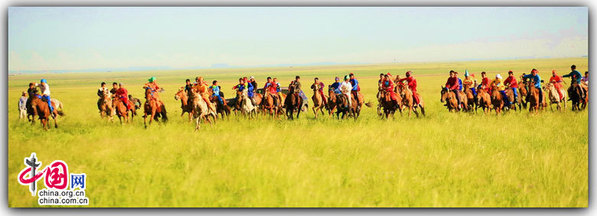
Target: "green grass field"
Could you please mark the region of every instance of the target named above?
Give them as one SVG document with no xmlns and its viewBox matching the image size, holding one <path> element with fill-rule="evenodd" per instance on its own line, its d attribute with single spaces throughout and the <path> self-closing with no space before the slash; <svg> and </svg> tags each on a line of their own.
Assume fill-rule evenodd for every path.
<svg viewBox="0 0 597 216">
<path fill-rule="evenodd" d="M 582 72 L 588 69 L 588 58 L 550 59 L 435 63 L 273 68 L 54 74 L 9 75 L 8 145 L 8 195 L 10 207 L 38 207 L 37 200 L 17 179 L 19 171 L 24 168 L 23 159 L 35 151 L 45 166 L 54 160 L 62 160 L 68 163 L 71 172 L 88 174 L 86 194 L 90 201 L 89 207 L 588 207 L 588 112 L 553 112 L 548 110 L 532 116 L 528 111 L 510 112 L 499 116 L 448 112 L 440 102 L 440 86 L 445 83 L 450 69 L 462 72 L 466 69 L 480 77 L 482 69 L 492 77 L 498 72 L 504 76 L 510 68 L 517 75 L 537 67 L 543 79 L 548 79 L 553 68 L 564 74 L 572 63 Z M 317 76 L 327 85 L 332 83 L 334 77 L 353 72 L 357 75 L 366 101 L 376 103 L 378 73 L 402 74 L 411 69 L 419 85 L 418 91 L 425 101 L 427 116 L 419 118 L 396 115 L 395 120 L 380 120 L 374 107 L 365 108 L 357 121 L 326 118 L 315 119 L 311 111 L 293 121 L 264 118 L 251 121 L 237 115 L 212 125 L 203 125 L 199 132 L 194 132 L 194 125 L 180 116 L 180 102 L 173 99 L 176 89 L 184 84 L 184 79 L 202 75 L 208 82 L 217 78 L 225 89 L 226 97 L 233 97 L 232 88 L 239 76 L 255 76 L 261 87 L 267 76 L 277 77 L 285 87 L 295 75 L 301 75 L 304 87 Z M 100 119 L 96 105 L 99 82 L 123 82 L 131 94 L 143 100 L 142 84 L 153 75 L 166 91 L 160 94 L 169 112 L 170 121 L 166 124 L 154 124 L 144 130 L 142 118 L 125 125 Z M 29 82 L 38 82 L 41 77 L 48 79 L 53 96 L 64 103 L 66 116 L 59 118 L 59 128 L 42 131 L 38 121 L 34 126 L 18 119 L 17 101 Z M 43 188 L 43 181 L 38 181 L 38 188 Z"/>
</svg>

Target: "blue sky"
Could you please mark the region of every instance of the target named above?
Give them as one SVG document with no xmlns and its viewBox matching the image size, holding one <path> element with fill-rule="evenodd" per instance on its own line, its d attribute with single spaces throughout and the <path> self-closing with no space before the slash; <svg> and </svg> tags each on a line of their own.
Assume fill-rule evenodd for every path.
<svg viewBox="0 0 597 216">
<path fill-rule="evenodd" d="M 528 58 L 547 57 L 574 57 L 588 55 L 588 7 L 582 7 L 393 7 L 116 7 L 10 7 L 8 11 L 9 71 L 34 70 L 78 70 L 96 68 L 157 67 L 164 66 L 174 68 L 205 67 L 223 63 L 231 65 L 250 66 L 284 64 L 305 64 L 321 62 L 354 63 L 424 62 L 481 59 Z"/>
</svg>

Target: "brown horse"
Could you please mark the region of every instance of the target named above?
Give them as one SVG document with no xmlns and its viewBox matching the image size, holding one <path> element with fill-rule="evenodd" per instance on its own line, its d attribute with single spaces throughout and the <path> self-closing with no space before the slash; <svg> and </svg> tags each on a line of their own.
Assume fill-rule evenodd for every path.
<svg viewBox="0 0 597 216">
<path fill-rule="evenodd" d="M 480 87 L 478 88 L 477 89 L 477 106 L 475 109 L 475 110 L 479 107 L 481 107 L 486 115 L 490 111 L 491 107 L 491 96 L 486 92 L 485 88 L 481 87 Z"/>
<path fill-rule="evenodd" d="M 216 114 L 218 114 L 220 115 L 222 119 L 229 116 L 231 111 L 229 107 L 225 104 L 225 102 L 224 98 L 222 98 L 222 102 L 219 101 L 217 97 L 213 96 L 210 97 L 210 103 L 211 101 L 214 105 L 215 103 L 216 110 Z"/>
<path fill-rule="evenodd" d="M 188 113 L 188 117 L 189 121 L 190 122 L 192 118 L 192 106 L 189 102 L 189 97 L 187 93 L 183 87 L 181 87 L 178 92 L 174 95 L 175 100 L 180 100 L 181 102 L 181 107 L 182 111 L 181 113 L 181 117 L 186 113 Z"/>
<path fill-rule="evenodd" d="M 31 106 L 33 110 L 34 114 L 34 116 L 37 115 L 40 120 L 43 129 L 45 130 L 49 129 L 48 122 L 51 116 L 54 120 L 54 125 L 56 129 L 58 127 L 56 118 L 58 115 L 62 116 L 63 114 L 62 112 L 58 110 L 58 108 L 55 103 L 51 100 L 52 106 L 56 108 L 54 108 L 52 113 L 51 114 L 50 109 L 47 102 L 37 97 L 33 97 L 31 101 Z M 34 123 L 34 121 L 31 122 Z"/>
<path fill-rule="evenodd" d="M 541 106 L 540 101 L 540 96 L 539 89 L 535 87 L 535 86 L 532 82 L 528 85 L 529 87 L 528 99 L 529 103 L 529 112 L 533 112 L 537 113 Z"/>
<path fill-rule="evenodd" d="M 504 103 L 502 95 L 499 91 L 497 87 L 498 86 L 493 85 L 492 87 L 491 96 L 491 102 L 493 106 L 493 108 L 496 112 L 496 114 L 500 114 L 504 107 Z"/>
<path fill-rule="evenodd" d="M 267 91 L 266 91 L 264 97 L 262 101 L 261 107 L 264 111 L 264 115 L 265 114 L 269 113 L 272 117 L 278 117 L 279 111 L 281 109 L 281 105 L 280 100 L 278 97 L 271 94 Z"/>
<path fill-rule="evenodd" d="M 149 124 L 151 124 L 153 119 L 154 120 L 158 121 L 158 118 L 161 118 L 163 122 L 167 122 L 167 113 L 164 104 L 155 97 L 152 95 L 152 91 L 150 88 L 146 88 L 145 93 L 146 103 L 145 101 L 144 108 L 144 125 L 146 129 L 147 127 L 147 116 L 151 116 L 149 120 Z M 157 92 L 153 93 L 157 95 Z"/>
<path fill-rule="evenodd" d="M 333 89 L 329 89 L 328 94 L 328 100 L 326 108 L 328 111 L 330 117 L 332 117 L 335 110 L 336 110 L 337 106 L 337 96 Z"/>
<path fill-rule="evenodd" d="M 313 105 L 312 109 L 313 111 L 316 119 L 317 117 L 318 112 L 320 112 L 323 114 L 325 114 L 323 110 L 325 107 L 324 100 L 326 100 L 326 99 L 320 92 L 321 86 L 316 84 L 315 83 L 312 87 L 313 91 L 313 97 L 312 95 Z"/>
<path fill-rule="evenodd" d="M 259 105 L 261 104 L 263 99 L 263 95 L 259 93 L 253 93 L 253 97 L 252 101 L 253 100 L 256 112 L 258 112 L 260 109 Z"/>
<path fill-rule="evenodd" d="M 297 113 L 295 118 L 299 118 L 301 110 L 302 110 L 303 98 L 298 94 L 300 93 L 294 93 L 294 87 L 290 85 L 289 90 L 289 94 L 286 98 L 284 103 L 286 111 L 287 118 L 293 120 L 294 118 L 294 114 L 295 110 Z"/>
<path fill-rule="evenodd" d="M 510 106 L 507 108 L 514 110 L 521 109 L 521 104 L 520 100 L 514 100 L 516 99 L 514 93 L 513 89 L 512 88 L 508 86 L 507 88 L 506 86 L 505 92 L 507 96 L 507 100 L 510 102 Z M 518 108 L 517 106 L 518 104 Z"/>
<path fill-rule="evenodd" d="M 401 114 L 403 110 L 398 108 L 401 107 L 401 101 L 402 101 L 399 95 L 397 94 L 396 93 L 397 101 L 392 100 L 391 96 L 393 92 L 389 91 L 382 90 L 378 93 L 379 97 L 379 100 L 380 106 L 383 110 L 383 114 L 385 114 L 385 118 L 388 119 L 391 114 L 392 118 L 397 110 L 399 110 Z"/>
<path fill-rule="evenodd" d="M 119 97 L 115 97 L 113 101 L 113 106 L 115 110 L 121 124 L 123 123 L 122 119 L 124 118 L 124 122 L 128 122 L 129 119 L 128 116 L 127 106 L 124 103 Z M 131 120 L 132 122 L 132 119 Z"/>
<path fill-rule="evenodd" d="M 471 85 L 465 85 L 463 89 L 464 89 L 464 94 L 465 94 L 467 99 L 467 103 L 466 105 L 468 110 L 472 110 L 474 107 L 476 111 L 477 103 L 477 101 L 473 92 L 470 86 Z"/>
<path fill-rule="evenodd" d="M 359 114 L 357 111 L 359 106 L 355 98 L 353 97 L 349 97 L 351 98 L 351 102 L 348 101 L 348 96 L 344 94 L 338 94 L 340 95 L 336 95 L 336 105 L 337 109 L 336 114 L 337 114 L 337 118 L 340 119 L 340 113 L 342 113 L 342 119 L 344 119 L 347 115 L 348 113 L 348 118 L 352 116 L 355 120 L 358 118 Z"/>
<path fill-rule="evenodd" d="M 401 106 L 399 107 L 401 114 L 403 108 L 407 108 L 408 110 L 408 116 L 410 117 L 411 110 L 417 117 L 419 116 L 417 108 L 421 107 L 422 114 L 424 114 L 424 109 L 422 105 L 420 104 L 416 104 L 413 93 L 408 86 L 403 83 L 399 82 L 397 86 L 398 91 L 399 95 L 402 99 Z"/>
<path fill-rule="evenodd" d="M 458 101 L 457 101 L 455 93 L 447 88 L 442 86 L 440 94 L 441 96 L 440 102 L 443 103 L 445 102 L 446 104 L 445 105 L 450 112 L 453 111 L 459 111 L 458 106 Z"/>
<path fill-rule="evenodd" d="M 109 121 L 112 121 L 113 119 L 113 115 L 115 115 L 115 110 L 113 106 L 113 102 L 111 97 L 110 96 L 110 92 L 107 90 L 105 90 L 100 98 L 100 115 L 102 118 L 107 117 Z"/>
<path fill-rule="evenodd" d="M 572 109 L 573 111 L 577 110 L 577 111 L 585 108 L 587 103 L 588 98 L 586 93 L 588 92 L 587 89 L 583 89 L 585 88 L 580 86 L 576 83 L 574 81 L 568 89 L 568 94 L 572 103 Z M 585 90 L 585 94 L 582 93 L 580 88 L 584 88 L 582 89 Z"/>
</svg>

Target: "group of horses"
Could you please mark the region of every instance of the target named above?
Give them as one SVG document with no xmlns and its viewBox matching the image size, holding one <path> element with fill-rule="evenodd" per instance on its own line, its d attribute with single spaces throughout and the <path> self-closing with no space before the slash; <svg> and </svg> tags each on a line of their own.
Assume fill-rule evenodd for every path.
<svg viewBox="0 0 597 216">
<path fill-rule="evenodd" d="M 119 119 L 120 123 L 126 122 L 133 121 L 134 116 L 138 116 L 136 111 L 140 108 L 140 100 L 129 95 L 129 102 L 134 104 L 131 109 L 127 110 L 127 105 L 120 98 L 113 95 L 106 89 L 101 93 L 98 103 L 98 107 L 100 114 L 101 118 L 106 118 L 110 121 L 113 121 L 113 116 L 116 115 Z"/>
<path fill-rule="evenodd" d="M 181 106 L 181 117 L 188 113 L 189 122 L 194 119 L 197 131 L 200 127 L 200 123 L 204 120 L 210 123 L 215 122 L 219 118 L 227 118 L 232 113 L 236 114 L 239 113 L 250 118 L 254 118 L 259 114 L 268 115 L 275 119 L 279 119 L 283 114 L 289 119 L 299 118 L 300 114 L 308 109 L 308 104 L 299 93 L 295 93 L 295 88 L 291 85 L 288 89 L 289 95 L 280 92 L 277 94 L 273 94 L 268 91 L 263 91 L 263 94 L 255 92 L 251 99 L 248 95 L 248 89 L 236 92 L 236 97 L 232 98 L 224 99 L 223 94 L 220 95 L 222 100 L 217 97 L 211 96 L 208 101 L 203 100 L 198 92 L 194 90 L 189 91 L 182 87 L 175 93 L 174 100 L 180 100 Z M 326 110 L 331 117 L 334 113 L 339 118 L 353 117 L 355 120 L 360 114 L 362 105 L 370 106 L 369 103 L 365 103 L 361 94 L 359 94 L 359 100 L 352 98 L 350 103 L 347 96 L 342 94 L 337 94 L 331 89 L 328 95 L 321 95 L 320 88 L 317 84 L 313 91 L 312 99 L 313 103 L 312 109 L 316 119 L 319 113 L 325 114 Z M 215 107 L 215 111 L 210 109 L 208 102 L 211 103 L 211 107 Z"/>
<path fill-rule="evenodd" d="M 553 112 L 553 105 L 556 105 L 556 110 L 562 110 L 562 105 L 567 108 L 566 102 L 569 98 L 572 102 L 572 110 L 580 110 L 585 109 L 588 101 L 588 88 L 581 86 L 584 90 L 585 94 L 581 93 L 579 88 L 571 88 L 567 91 L 563 90 L 561 92 L 563 96 L 561 100 L 554 83 L 548 83 L 542 87 L 542 94 L 532 81 L 519 83 L 518 96 L 516 100 L 513 89 L 509 87 L 505 88 L 506 97 L 505 99 L 496 86 L 493 83 L 489 91 L 481 86 L 476 87 L 477 95 L 473 95 L 472 86 L 463 86 L 464 91 L 458 91 L 460 99 L 460 105 L 454 92 L 443 86 L 441 88 L 441 102 L 444 103 L 449 111 L 477 112 L 478 108 L 482 108 L 484 113 L 488 113 L 492 110 L 499 114 L 507 110 L 522 110 L 528 108 L 530 112 L 536 113 L 549 107 Z M 509 102 L 509 106 L 506 106 L 507 102 Z"/>
<path fill-rule="evenodd" d="M 420 102 L 416 103 L 414 92 L 405 84 L 397 80 L 394 81 L 395 85 L 391 92 L 384 88 L 380 88 L 377 96 L 379 104 L 377 110 L 378 116 L 383 116 L 387 119 L 391 116 L 393 117 L 397 109 L 402 116 L 402 114 L 405 108 L 407 110 L 409 118 L 412 111 L 418 118 L 420 109 L 421 114 L 425 116 L 425 109 L 422 97 L 417 93 L 417 96 Z M 395 93 L 396 100 L 392 100 L 391 95 Z"/>
</svg>

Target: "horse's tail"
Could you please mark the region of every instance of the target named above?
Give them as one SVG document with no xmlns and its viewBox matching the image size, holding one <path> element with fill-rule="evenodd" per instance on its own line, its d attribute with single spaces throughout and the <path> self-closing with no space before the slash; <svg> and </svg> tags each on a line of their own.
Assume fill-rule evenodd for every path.
<svg viewBox="0 0 597 216">
<path fill-rule="evenodd" d="M 62 110 L 58 110 L 56 111 L 59 116 L 65 116 L 64 112 Z"/>
<path fill-rule="evenodd" d="M 372 103 L 370 101 L 365 103 L 364 104 L 368 107 L 372 107 Z"/>
</svg>

